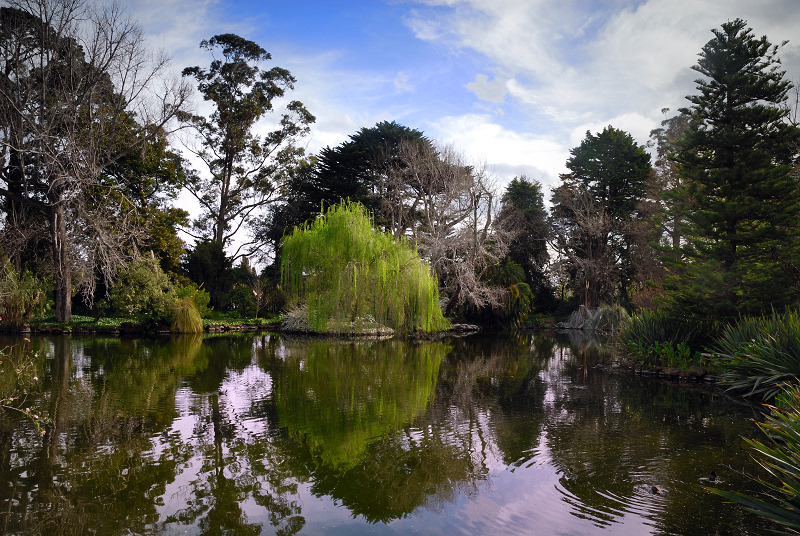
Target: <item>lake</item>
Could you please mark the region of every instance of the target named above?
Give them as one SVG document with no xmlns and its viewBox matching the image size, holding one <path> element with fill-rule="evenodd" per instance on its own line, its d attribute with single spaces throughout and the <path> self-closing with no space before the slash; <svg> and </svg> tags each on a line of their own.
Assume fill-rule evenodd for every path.
<svg viewBox="0 0 800 536">
<path fill-rule="evenodd" d="M 751 534 L 764 527 L 762 521 L 703 489 L 709 486 L 755 493 L 759 489 L 747 475 L 761 474 L 742 438 L 762 438 L 753 420 L 762 419 L 757 409 L 710 387 L 661 381 L 596 367 L 609 360 L 614 349 L 594 340 L 535 335 L 454 337 L 433 341 L 335 341 L 253 333 L 156 339 L 56 337 L 30 340 L 40 354 L 41 393 L 30 397 L 53 422 L 42 432 L 16 412 L 0 413 L 0 530 L 4 534 L 220 534 L 251 535 L 268 534 L 661 535 Z M 0 347 L 22 344 L 22 339 L 5 338 Z"/>
</svg>

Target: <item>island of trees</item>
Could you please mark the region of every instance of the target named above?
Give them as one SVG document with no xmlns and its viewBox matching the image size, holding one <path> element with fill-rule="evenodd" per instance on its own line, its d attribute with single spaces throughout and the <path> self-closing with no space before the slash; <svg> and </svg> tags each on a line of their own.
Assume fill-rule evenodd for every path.
<svg viewBox="0 0 800 536">
<path fill-rule="evenodd" d="M 673 333 L 720 335 L 723 325 L 795 306 L 800 292 L 797 93 L 780 67 L 778 47 L 759 37 L 740 19 L 723 24 L 699 53 L 696 88 L 685 108 L 670 113 L 644 146 L 613 125 L 587 135 L 571 152 L 559 184 L 548 196 L 538 181 L 519 176 L 500 189 L 490 171 L 414 128 L 387 121 L 356 131 L 344 143 L 307 155 L 301 144 L 316 119 L 302 103 L 290 98 L 296 79 L 258 44 L 233 34 L 215 35 L 199 44 L 209 57 L 208 66 L 187 66 L 175 80 L 169 78 L 166 58 L 148 51 L 140 28 L 116 8 L 38 0 L 18 0 L 0 9 L 0 144 L 3 154 L 0 190 L 3 230 L 0 240 L 0 311 L 5 323 L 18 325 L 48 314 L 65 326 L 77 316 L 128 318 L 148 326 L 195 331 L 202 315 L 263 317 L 285 312 L 289 304 L 307 308 L 311 323 L 321 328 L 332 316 L 388 320 L 403 331 L 442 329 L 447 320 L 493 326 L 532 326 L 546 316 L 565 317 L 580 308 L 586 313 L 607 305 L 636 315 L 634 321 L 668 325 Z M 435 286 L 401 314 L 395 294 L 409 296 L 410 289 L 372 284 L 400 263 L 392 250 L 413 256 L 418 288 Z M 324 306 L 316 286 L 335 263 L 340 288 L 381 289 L 381 302 L 340 294 Z M 359 247 L 343 249 L 330 221 L 347 213 L 353 218 Z M 659 342 L 698 348 L 703 337 L 662 335 Z M 193 216 L 176 206 L 179 193 L 194 199 L 201 209 Z M 208 115 L 196 115 L 189 106 L 193 90 L 207 102 Z M 637 358 L 645 359 L 653 343 L 635 336 Z"/>
<path fill-rule="evenodd" d="M 658 316 L 656 321 L 690 332 L 795 306 L 800 292 L 797 93 L 780 67 L 778 49 L 738 20 L 723 24 L 699 53 L 697 87 L 686 108 L 670 112 L 645 146 L 612 125 L 590 133 L 570 153 L 566 172 L 548 200 L 540 182 L 517 176 L 501 190 L 489 170 L 414 128 L 387 121 L 359 130 L 339 145 L 306 155 L 301 143 L 316 119 L 302 103 L 290 98 L 295 81 L 260 45 L 233 34 L 214 35 L 199 45 L 210 56 L 208 66 L 189 66 L 170 81 L 165 58 L 148 51 L 140 28 L 120 11 L 78 3 L 19 0 L 0 10 L 0 144 L 3 154 L 0 190 L 3 230 L 0 240 L 0 312 L 5 322 L 17 325 L 48 314 L 63 325 L 74 317 L 124 317 L 148 325 L 184 329 L 210 314 L 261 318 L 286 311 L 287 305 L 306 306 L 314 269 L 298 264 L 300 233 L 315 241 L 340 240 L 342 235 L 320 232 L 340 202 L 363 224 L 360 247 L 403 248 L 418 258 L 437 288 L 429 297 L 447 319 L 490 326 L 531 326 L 547 315 L 563 318 L 579 308 L 589 312 L 605 305 Z M 361 268 L 360 276 L 375 268 L 374 259 L 343 257 L 336 243 L 303 246 L 332 256 L 318 262 Z M 189 106 L 193 89 L 208 103 L 208 115 L 195 115 Z M 176 205 L 179 194 L 193 198 L 201 209 L 194 217 Z M 400 321 L 415 330 L 440 329 L 445 322 Z M 374 309 L 355 315 L 388 318 L 396 313 Z M 336 307 L 337 314 L 352 315 L 347 306 Z M 397 309 L 391 299 L 380 307 Z"/>
<path fill-rule="evenodd" d="M 290 99 L 296 79 L 258 44 L 234 34 L 215 35 L 199 43 L 209 60 L 206 66 L 187 66 L 175 80 L 169 77 L 167 58 L 148 50 L 141 29 L 116 7 L 99 7 L 79 1 L 9 0 L 0 9 L 0 316 L 5 327 L 45 322 L 65 327 L 114 318 L 148 329 L 197 332 L 214 320 L 274 318 L 291 310 L 312 332 L 370 330 L 377 324 L 405 334 L 446 329 L 452 322 L 480 324 L 489 328 L 534 327 L 548 317 L 573 318 L 572 327 L 598 327 L 604 311 L 612 311 L 621 349 L 638 367 L 712 368 L 732 388 L 754 399 L 800 401 L 790 388 L 800 371 L 800 189 L 798 93 L 780 66 L 779 49 L 738 19 L 722 24 L 698 54 L 696 87 L 683 109 L 669 111 L 644 146 L 613 125 L 587 135 L 571 152 L 559 185 L 550 192 L 523 175 L 499 189 L 490 171 L 412 127 L 388 120 L 353 132 L 345 142 L 308 155 L 302 145 L 316 118 L 301 102 Z M 179 194 L 191 197 L 201 209 L 195 216 L 176 206 Z M 193 91 L 204 99 L 208 115 L 197 115 L 190 106 Z"/>
</svg>

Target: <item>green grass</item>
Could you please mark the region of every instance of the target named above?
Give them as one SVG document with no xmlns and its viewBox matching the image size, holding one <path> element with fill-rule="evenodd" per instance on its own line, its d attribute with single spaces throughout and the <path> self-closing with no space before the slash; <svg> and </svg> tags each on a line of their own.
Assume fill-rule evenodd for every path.
<svg viewBox="0 0 800 536">
<path fill-rule="evenodd" d="M 32 320 L 29 324 L 35 328 L 69 328 L 73 330 L 100 331 L 113 331 L 119 329 L 124 325 L 140 326 L 141 324 L 136 319 L 127 317 L 104 317 L 97 320 L 93 317 L 87 316 L 74 315 L 72 321 L 68 323 L 60 323 L 55 321 L 54 317 L 41 318 Z M 282 319 L 282 315 L 272 315 L 267 318 L 241 318 L 235 314 L 229 315 L 217 313 L 213 318 L 202 318 L 202 324 L 203 328 L 225 326 L 243 326 L 247 325 L 268 326 L 279 324 Z"/>
</svg>

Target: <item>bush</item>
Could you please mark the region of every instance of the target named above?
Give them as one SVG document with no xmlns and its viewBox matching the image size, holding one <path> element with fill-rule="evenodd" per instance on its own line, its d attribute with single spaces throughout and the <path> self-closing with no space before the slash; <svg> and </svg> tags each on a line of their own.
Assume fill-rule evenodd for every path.
<svg viewBox="0 0 800 536">
<path fill-rule="evenodd" d="M 209 307 L 210 299 L 210 294 L 206 290 L 199 288 L 195 283 L 190 283 L 176 288 L 176 296 L 179 300 L 185 298 L 191 298 L 201 318 L 206 318 L 212 313 L 213 308 Z"/>
<path fill-rule="evenodd" d="M 161 268 L 157 259 L 152 256 L 141 256 L 136 258 L 124 269 L 118 274 L 111 292 L 111 297 L 114 311 L 119 315 L 142 319 L 145 324 L 160 325 L 170 325 L 174 313 L 176 297 L 176 291 L 168 277 Z"/>
<path fill-rule="evenodd" d="M 702 362 L 701 350 L 708 340 L 715 327 L 713 323 L 694 323 L 672 317 L 661 311 L 643 310 L 629 318 L 621 327 L 616 339 L 622 354 L 628 356 L 638 363 L 648 366 L 689 368 Z"/>
<path fill-rule="evenodd" d="M 256 317 L 258 303 L 257 298 L 252 289 L 242 284 L 237 284 L 228 294 L 226 299 L 227 303 L 227 310 L 238 312 L 241 317 L 248 318 Z"/>
<path fill-rule="evenodd" d="M 788 385 L 795 384 L 800 376 L 800 315 L 795 311 L 788 311 L 782 314 L 773 312 L 770 316 L 744 318 L 724 330 L 712 349 L 713 354 L 722 371 L 720 379 L 730 390 L 739 392 L 744 396 L 772 400 Z"/>
<path fill-rule="evenodd" d="M 784 534 L 797 534 L 800 529 L 800 391 L 796 388 L 781 391 L 781 407 L 770 407 L 772 414 L 765 422 L 757 424 L 769 440 L 767 444 L 754 440 L 746 440 L 758 453 L 759 463 L 777 482 L 771 482 L 761 479 L 757 480 L 766 487 L 770 495 L 767 501 L 737 492 L 731 492 L 718 489 L 709 489 L 712 492 L 739 503 L 749 511 L 788 529 L 788 532 L 774 532 Z"/>
<path fill-rule="evenodd" d="M 21 274 L 17 273 L 10 261 L 5 261 L 0 274 L 0 319 L 9 323 L 18 324 L 32 319 L 35 315 L 44 316 L 48 307 L 47 292 L 44 284 L 36 279 L 33 275 L 26 271 Z"/>
</svg>

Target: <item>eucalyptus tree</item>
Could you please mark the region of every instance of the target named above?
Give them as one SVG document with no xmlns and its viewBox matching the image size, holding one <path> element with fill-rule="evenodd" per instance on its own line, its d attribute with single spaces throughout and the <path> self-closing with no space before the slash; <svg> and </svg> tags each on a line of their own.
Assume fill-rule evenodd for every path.
<svg viewBox="0 0 800 536">
<path fill-rule="evenodd" d="M 193 175 L 187 182 L 187 189 L 200 203 L 202 213 L 194 224 L 196 238 L 215 241 L 225 249 L 240 230 L 249 226 L 260 211 L 279 198 L 281 186 L 289 172 L 301 161 L 304 150 L 296 144 L 309 130 L 315 119 L 300 101 L 289 101 L 275 122 L 276 128 L 262 136 L 255 133 L 263 124 L 261 120 L 274 111 L 275 102 L 294 88 L 295 79 L 288 70 L 278 67 L 265 70 L 261 65 L 272 57 L 258 44 L 233 34 L 220 34 L 201 42 L 200 47 L 210 52 L 213 58 L 208 69 L 188 66 L 183 72 L 184 77 L 193 77 L 203 98 L 211 104 L 213 110 L 208 117 L 194 115 L 187 121 L 197 135 L 194 143 L 188 143 L 187 148 L 204 162 L 209 173 Z M 238 256 L 241 245 L 233 257 Z"/>
<path fill-rule="evenodd" d="M 0 145 L 3 151 L 0 193 L 11 206 L 23 207 L 46 224 L 52 259 L 52 273 L 55 289 L 55 315 L 58 321 L 70 321 L 74 274 L 87 296 L 91 296 L 97 270 L 109 280 L 132 246 L 128 239 L 135 234 L 134 219 L 125 217 L 135 209 L 108 205 L 106 193 L 123 189 L 119 182 L 99 180 L 104 170 L 135 150 L 139 150 L 170 126 L 172 119 L 182 111 L 190 90 L 185 84 L 168 82 L 163 76 L 168 59 L 148 52 L 142 31 L 116 7 L 101 8 L 79 0 L 8 0 L 2 12 L 0 35 Z"/>
<path fill-rule="evenodd" d="M 683 314 L 730 319 L 742 314 L 755 314 L 767 311 L 772 307 L 794 304 L 800 296 L 800 272 L 798 262 L 800 251 L 800 199 L 793 167 L 797 161 L 800 130 L 789 121 L 790 110 L 786 103 L 791 84 L 784 77 L 777 54 L 779 46 L 773 46 L 765 36 L 757 38 L 744 20 L 735 19 L 713 30 L 714 37 L 704 46 L 693 69 L 703 76 L 697 80 L 697 93 L 687 97 L 691 104 L 685 111 L 691 118 L 689 129 L 677 155 L 678 172 L 686 184 L 686 195 L 692 209 L 687 213 L 686 244 L 682 251 L 685 261 L 682 273 L 673 279 L 671 289 L 672 305 Z"/>
</svg>

